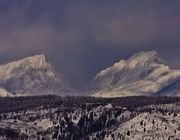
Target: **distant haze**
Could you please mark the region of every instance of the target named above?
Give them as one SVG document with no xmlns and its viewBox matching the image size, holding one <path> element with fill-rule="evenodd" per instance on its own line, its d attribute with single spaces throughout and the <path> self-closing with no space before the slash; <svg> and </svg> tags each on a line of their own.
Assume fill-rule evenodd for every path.
<svg viewBox="0 0 180 140">
<path fill-rule="evenodd" d="M 118 61 L 123 58 L 127 58 L 134 53 L 139 51 L 154 50 L 158 51 L 163 59 L 164 58 L 174 69 L 180 69 L 180 14 L 180 0 L 132 0 L 51 0 L 0 0 L 0 65 L 10 61 L 15 60 L 36 54 L 45 54 L 49 60 L 71 83 L 75 83 L 77 87 L 85 87 L 96 73 Z"/>
</svg>

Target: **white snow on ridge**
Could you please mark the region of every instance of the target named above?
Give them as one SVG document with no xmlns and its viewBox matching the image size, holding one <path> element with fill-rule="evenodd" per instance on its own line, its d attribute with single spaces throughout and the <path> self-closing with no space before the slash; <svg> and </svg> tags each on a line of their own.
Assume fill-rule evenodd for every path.
<svg viewBox="0 0 180 140">
<path fill-rule="evenodd" d="M 97 76 L 93 79 L 92 84 L 92 90 L 91 92 L 93 96 L 110 97 L 128 96 L 145 95 L 150 95 L 154 94 L 162 89 L 167 86 L 179 80 L 180 78 L 180 70 L 172 70 L 167 66 L 165 65 L 163 60 L 159 57 L 158 53 L 154 51 L 149 51 L 151 52 L 141 52 L 134 55 L 127 60 L 121 60 L 121 61 L 106 69 L 97 74 Z"/>
<path fill-rule="evenodd" d="M 122 124 L 115 130 L 113 131 L 112 129 L 112 134 L 113 134 L 115 139 L 121 139 L 123 134 L 125 140 L 138 140 L 142 139 L 155 140 L 161 139 L 164 140 L 179 139 L 180 137 L 179 125 L 180 121 L 179 117 L 180 118 L 179 114 L 175 117 L 172 115 L 174 114 L 168 115 L 169 114 L 163 115 L 161 113 L 157 113 L 153 112 L 155 113 L 143 113 L 128 121 L 123 124 Z M 113 138 L 109 137 L 108 137 L 104 139 L 106 140 L 110 140 Z"/>
<path fill-rule="evenodd" d="M 7 90 L 10 93 L 16 94 L 17 95 L 22 94 L 26 95 L 27 94 L 31 95 L 32 94 L 45 94 L 50 93 L 55 94 L 60 93 L 62 96 L 62 92 L 70 90 L 70 87 L 62 75 L 56 73 L 55 71 L 47 60 L 45 56 L 46 55 L 34 55 L 36 56 L 29 57 L 16 61 L 8 63 L 9 64 L 0 65 L 0 86 Z"/>
<path fill-rule="evenodd" d="M 99 72 L 95 78 L 98 78 L 100 76 L 104 76 L 110 72 L 117 72 L 124 69 L 132 69 L 138 66 L 144 66 L 149 64 L 152 63 L 157 64 L 155 63 L 163 62 L 163 60 L 162 59 L 158 57 L 158 53 L 155 51 L 151 51 L 149 52 L 143 52 L 137 53 L 132 56 L 127 60 L 120 60 L 120 61 L 116 63 L 112 66 L 104 70 L 103 69 L 100 73 Z"/>
<path fill-rule="evenodd" d="M 30 68 L 34 68 L 38 69 L 39 68 L 43 68 L 50 67 L 48 63 L 47 64 L 46 59 L 44 55 L 35 55 L 35 56 L 24 58 L 24 59 L 12 62 L 9 63 L 4 65 L 0 65 L 0 78 L 1 76 L 0 80 L 5 79 L 11 78 L 9 77 L 12 76 L 12 75 L 14 71 L 14 70 L 19 69 L 25 71 Z"/>
</svg>

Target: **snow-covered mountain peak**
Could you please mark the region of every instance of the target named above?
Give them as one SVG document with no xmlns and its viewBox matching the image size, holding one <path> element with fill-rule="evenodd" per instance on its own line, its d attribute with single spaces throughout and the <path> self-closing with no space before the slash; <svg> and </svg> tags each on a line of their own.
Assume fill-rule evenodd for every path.
<svg viewBox="0 0 180 140">
<path fill-rule="evenodd" d="M 157 64 L 161 64 L 165 62 L 160 57 L 158 53 L 159 52 L 154 51 L 150 51 L 144 52 L 144 51 L 142 52 L 136 53 L 127 60 L 127 61 L 129 65 L 129 67 L 132 67 L 133 68 L 137 66 L 141 66 L 148 65 L 152 63 Z"/>
<path fill-rule="evenodd" d="M 13 67 L 25 66 L 26 65 L 31 66 L 31 68 L 37 68 L 46 67 L 48 64 L 47 60 L 45 55 L 41 54 L 42 55 L 36 55 L 29 57 L 19 60 L 9 63 L 6 65 L 3 66 L 9 66 L 11 65 Z"/>
<path fill-rule="evenodd" d="M 70 88 L 70 87 L 67 82 L 62 75 L 57 73 L 52 67 L 50 63 L 46 59 L 45 55 L 37 55 L 29 57 L 17 61 L 11 62 L 7 64 L 3 65 L 0 65 L 0 86 L 8 91 L 8 92 L 17 94 L 21 93 L 26 94 L 42 94 L 40 93 L 47 94 L 52 94 L 60 92 L 61 93 L 65 91 L 67 92 Z"/>
<path fill-rule="evenodd" d="M 34 64 L 35 66 L 39 66 L 39 67 L 47 65 L 48 61 L 47 63 L 47 59 L 45 55 L 41 54 L 42 55 L 37 55 L 30 57 L 24 59 L 24 61 L 28 61 L 30 63 Z"/>
<path fill-rule="evenodd" d="M 158 52 L 153 50 L 154 51 L 144 51 L 138 52 L 134 54 L 129 58 L 132 59 L 138 59 L 136 58 L 140 59 L 143 58 L 148 59 L 152 59 L 158 57 L 159 57 L 159 53 Z"/>
<path fill-rule="evenodd" d="M 180 81 L 180 70 L 173 70 L 168 67 L 164 62 L 164 60 L 160 58 L 159 54 L 155 51 L 149 51 L 147 52 L 140 52 L 135 54 L 128 59 L 126 60 L 121 60 L 110 67 L 107 68 L 98 73 L 94 79 L 92 80 L 91 87 L 92 93 L 95 93 L 95 96 L 101 96 L 105 97 L 109 96 L 113 97 L 122 96 L 145 95 L 151 95 L 156 93 L 169 85 L 171 85 L 177 81 Z M 177 96 L 180 92 L 176 91 L 177 92 L 172 94 Z"/>
<path fill-rule="evenodd" d="M 164 60 L 159 56 L 158 52 L 154 51 L 150 51 L 146 52 L 143 51 L 143 52 L 136 53 L 128 59 L 127 60 L 123 60 L 123 59 L 118 62 L 114 64 L 110 67 L 106 69 L 101 71 L 101 72 L 97 74 L 96 78 L 103 76 L 104 76 L 110 73 L 114 73 L 130 69 L 133 69 L 137 67 L 144 67 L 150 65 L 160 65 L 158 64 L 164 65 Z"/>
<path fill-rule="evenodd" d="M 11 62 L 7 64 L 1 65 L 0 66 L 0 81 L 4 79 L 4 78 L 7 79 L 17 72 L 22 74 L 26 71 L 30 69 L 42 69 L 47 68 L 45 69 L 50 69 L 50 66 L 46 59 L 45 55 L 37 55 L 29 57 L 23 59 Z"/>
</svg>

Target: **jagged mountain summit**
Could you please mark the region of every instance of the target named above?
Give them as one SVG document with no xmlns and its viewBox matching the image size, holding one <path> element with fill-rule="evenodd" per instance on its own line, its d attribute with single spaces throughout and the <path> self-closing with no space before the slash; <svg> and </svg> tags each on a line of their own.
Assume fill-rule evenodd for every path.
<svg viewBox="0 0 180 140">
<path fill-rule="evenodd" d="M 165 63 L 163 59 L 160 58 L 159 54 L 155 51 L 149 51 L 147 52 L 141 52 L 137 53 L 132 56 L 127 60 L 122 60 L 116 63 L 112 66 L 104 70 L 97 74 L 95 78 L 92 80 L 91 87 L 91 92 L 92 96 L 107 97 L 117 97 L 128 96 L 151 95 L 158 95 L 175 96 L 179 96 L 180 94 L 180 70 L 173 70 L 168 67 Z"/>
<path fill-rule="evenodd" d="M 50 63 L 49 64 L 45 56 L 46 55 L 36 55 L 34 56 L 25 58 L 25 59 L 20 60 L 9 63 L 4 65 L 0 65 L 0 83 L 1 91 L 0 89 L 2 95 L 28 95 L 57 94 L 61 94 L 70 91 L 70 88 L 65 80 L 62 75 L 56 73 L 54 69 L 52 67 Z"/>
</svg>

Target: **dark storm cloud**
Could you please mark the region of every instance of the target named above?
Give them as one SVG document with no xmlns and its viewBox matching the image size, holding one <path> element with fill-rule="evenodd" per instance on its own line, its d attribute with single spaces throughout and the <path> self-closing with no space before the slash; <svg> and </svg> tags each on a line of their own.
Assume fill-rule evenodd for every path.
<svg viewBox="0 0 180 140">
<path fill-rule="evenodd" d="M 21 58 L 30 55 L 42 53 L 46 54 L 50 60 L 57 68 L 61 72 L 71 81 L 81 85 L 85 84 L 100 70 L 112 64 L 122 58 L 126 58 L 134 52 L 142 50 L 158 50 L 163 57 L 175 68 L 180 68 L 179 59 L 180 47 L 179 49 L 180 43 L 179 39 L 180 35 L 180 4 L 179 0 L 173 0 L 171 1 L 165 0 L 99 0 L 33 0 L 0 0 L 0 63 L 4 63 L 12 60 Z"/>
</svg>

